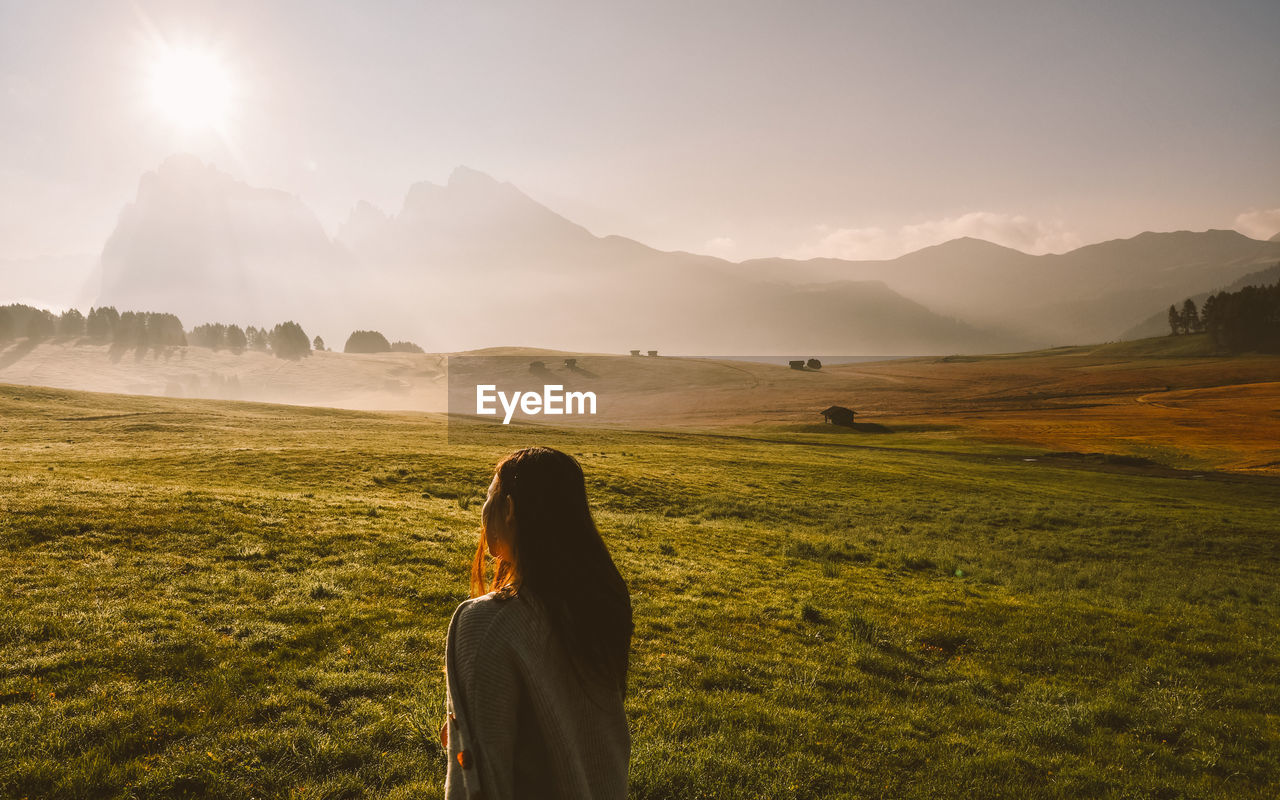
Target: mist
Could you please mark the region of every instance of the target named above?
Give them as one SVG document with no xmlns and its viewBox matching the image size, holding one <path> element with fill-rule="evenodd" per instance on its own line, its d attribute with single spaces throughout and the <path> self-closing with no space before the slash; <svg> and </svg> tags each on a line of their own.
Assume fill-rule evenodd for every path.
<svg viewBox="0 0 1280 800">
<path fill-rule="evenodd" d="M 254 187 L 192 156 L 173 156 L 141 178 L 137 194 L 103 248 L 98 305 L 175 312 L 188 327 L 205 322 L 268 325 L 288 318 L 335 341 L 355 329 L 372 328 L 438 353 L 510 345 L 592 352 L 624 352 L 636 348 L 686 354 L 827 354 L 886 355 L 972 353 L 1116 339 L 1145 316 L 1194 293 L 1222 286 L 1280 257 L 1280 246 L 1228 231 L 1149 234 L 1038 257 L 968 236 L 881 261 L 765 259 L 739 263 L 691 253 L 660 251 L 624 237 L 599 236 L 539 203 L 513 185 L 460 166 L 443 186 L 423 181 L 410 186 L 400 207 L 387 212 L 360 201 L 331 238 L 301 198 L 267 187 Z"/>
<path fill-rule="evenodd" d="M 254 186 L 193 155 L 178 154 L 140 176 L 134 199 L 125 205 L 95 264 L 65 258 L 65 268 L 86 270 L 83 281 L 57 284 L 32 262 L 15 271 L 17 296 L 49 310 L 98 307 L 175 314 L 187 332 L 205 323 L 265 328 L 290 320 L 340 352 L 353 330 L 370 330 L 437 354 L 511 346 L 583 353 L 623 353 L 656 349 L 665 355 L 798 357 L 946 355 L 1000 352 L 1119 339 L 1173 302 L 1218 288 L 1280 261 L 1280 242 L 1262 242 L 1233 231 L 1150 233 L 1053 254 L 1033 255 L 967 236 L 885 260 L 759 259 L 737 263 L 711 256 L 658 250 L 621 236 L 598 236 L 504 182 L 466 166 L 455 169 L 446 183 L 409 185 L 401 206 L 389 212 L 359 200 L 333 236 L 299 197 L 278 189 Z M 442 409 L 443 366 L 404 354 L 344 360 L 332 351 L 299 366 L 258 354 L 147 351 L 108 355 L 62 345 L 55 351 L 0 353 L 0 379 L 84 389 L 370 408 Z"/>
</svg>

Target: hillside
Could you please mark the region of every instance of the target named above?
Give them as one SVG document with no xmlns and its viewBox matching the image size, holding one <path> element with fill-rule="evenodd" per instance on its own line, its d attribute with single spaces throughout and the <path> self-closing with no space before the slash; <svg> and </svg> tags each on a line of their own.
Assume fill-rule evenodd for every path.
<svg viewBox="0 0 1280 800">
<path fill-rule="evenodd" d="M 700 354 L 786 355 L 796 351 L 845 355 L 967 354 L 1116 339 L 1132 328 L 1136 309 L 1157 316 L 1170 304 L 1228 284 L 1280 261 L 1280 242 L 1259 242 L 1232 231 L 1152 233 L 1082 247 L 1060 255 L 1034 256 L 971 238 L 957 239 L 885 261 L 756 259 L 737 264 L 709 256 L 660 251 L 621 236 L 598 236 L 544 206 L 510 184 L 461 166 L 441 185 L 424 182 L 411 185 L 400 208 L 390 213 L 359 202 L 332 239 L 299 197 L 242 182 L 190 156 L 173 156 L 141 178 L 135 200 L 125 208 L 101 255 L 101 290 L 90 303 L 176 313 L 188 327 L 211 321 L 262 326 L 292 318 L 308 330 L 374 327 L 437 352 L 517 343 L 567 350 L 619 351 L 637 348 Z M 49 289 L 30 275 L 14 286 L 41 296 Z M 1157 333 L 1146 327 L 1126 335 Z"/>
<path fill-rule="evenodd" d="M 266 353 L 250 351 L 238 354 L 199 347 L 173 347 L 158 351 L 113 351 L 111 346 L 54 342 L 34 344 L 23 340 L 0 349 L 0 382 L 90 391 L 157 396 L 240 400 L 364 409 L 408 409 L 444 411 L 446 398 L 444 357 L 404 353 L 358 355 L 317 351 L 299 361 L 282 360 Z"/>
<path fill-rule="evenodd" d="M 1210 295 L 1222 292 L 1235 292 L 1247 286 L 1261 286 L 1274 284 L 1280 280 L 1280 263 L 1267 268 L 1247 274 L 1224 287 L 1220 287 L 1189 296 L 1195 303 L 1198 308 L 1202 307 L 1204 302 Z M 1120 338 L 1127 340 L 1161 336 L 1169 333 L 1167 306 L 1125 331 Z M 1181 308 L 1182 301 L 1171 301 L 1171 305 Z"/>
<path fill-rule="evenodd" d="M 484 493 L 496 461 L 517 447 L 543 442 L 575 455 L 583 467 L 592 514 L 630 591 L 635 619 L 625 706 L 633 737 L 629 796 L 638 800 L 690 797 L 815 800 L 1084 797 L 1272 797 L 1280 772 L 1274 752 L 1280 618 L 1279 485 L 1236 476 L 1138 471 L 1100 459 L 1049 459 L 1021 444 L 976 451 L 942 432 L 867 436 L 854 431 L 753 437 L 728 433 L 492 429 L 472 445 L 453 442 L 440 418 L 208 400 L 146 398 L 0 386 L 0 578 L 5 606 L 0 622 L 0 786 L 9 797 L 55 798 L 442 797 L 446 756 L 437 743 L 444 710 L 443 644 L 451 613 L 465 597 Z"/>
<path fill-rule="evenodd" d="M 105 287 L 100 300 L 122 308 L 161 309 L 175 313 L 189 326 L 211 321 L 261 325 L 292 318 L 308 329 L 375 327 L 437 351 L 520 343 L 564 349 L 627 350 L 637 347 L 696 353 L 785 354 L 792 350 L 873 355 L 988 351 L 1025 345 L 1019 337 L 985 331 L 903 298 L 881 281 L 827 280 L 821 290 L 784 281 L 758 280 L 739 275 L 728 262 L 704 256 L 659 251 L 619 236 L 598 237 L 530 199 L 516 188 L 470 169 L 456 169 L 445 185 L 415 183 L 398 213 L 388 215 L 365 203 L 357 206 L 333 243 L 297 198 L 244 184 L 190 158 L 174 158 L 146 177 L 103 252 Z"/>
<path fill-rule="evenodd" d="M 851 407 L 876 430 L 946 431 L 971 443 L 1002 442 L 1056 450 L 1136 455 L 1169 466 L 1280 473 L 1280 419 L 1273 412 L 1280 402 L 1280 356 L 1212 356 L 1204 336 L 1181 336 L 1087 347 L 985 356 L 932 357 L 824 366 L 820 371 L 798 371 L 773 363 L 676 357 L 636 358 L 622 355 L 509 348 L 445 355 L 400 354 L 357 355 L 323 352 L 294 363 L 258 353 L 233 354 L 188 347 L 138 357 L 131 351 L 114 359 L 105 347 L 51 343 L 0 350 L 0 382 L 124 393 L 252 400 L 349 408 L 474 414 L 474 385 L 493 382 L 505 391 L 533 390 L 555 383 L 570 391 L 593 391 L 599 398 L 598 416 L 555 420 L 569 426 L 640 428 L 738 428 L 752 436 L 784 432 L 841 437 L 850 431 L 823 424 L 819 412 L 832 404 Z M 545 364 L 543 372 L 530 369 L 534 360 Z M 563 365 L 564 358 L 577 358 L 573 368 Z M 546 417 L 525 420 L 545 425 Z M 449 374 L 456 378 L 449 396 Z"/>
<path fill-rule="evenodd" d="M 1202 232 L 1143 233 L 1135 237 L 1085 246 L 1067 253 L 1034 256 L 979 240 L 961 238 L 886 261 L 866 261 L 761 259 L 742 263 L 744 273 L 760 278 L 800 280 L 839 279 L 882 280 L 897 291 L 934 309 L 988 329 L 1015 332 L 1044 346 L 1115 339 L 1132 326 L 1136 308 L 1154 313 L 1191 295 L 1212 290 L 1280 261 L 1280 243 L 1256 241 L 1233 231 L 1214 230 Z"/>
</svg>

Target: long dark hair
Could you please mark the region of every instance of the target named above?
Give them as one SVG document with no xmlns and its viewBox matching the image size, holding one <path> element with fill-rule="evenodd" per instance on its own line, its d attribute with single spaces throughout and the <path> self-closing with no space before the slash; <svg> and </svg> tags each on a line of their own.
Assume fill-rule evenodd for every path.
<svg viewBox="0 0 1280 800">
<path fill-rule="evenodd" d="M 513 589 L 544 607 L 554 636 L 563 644 L 580 678 L 590 674 L 613 683 L 625 692 L 630 643 L 633 630 L 632 612 L 628 588 L 612 560 L 590 513 L 582 468 L 570 455 L 547 447 L 533 447 L 517 451 L 498 463 L 495 474 L 497 479 L 495 501 L 511 497 L 514 502 L 515 530 L 511 561 L 495 558 L 493 584 L 486 582 L 486 531 L 481 536 L 471 569 L 471 594 L 473 598 L 494 590 Z"/>
</svg>

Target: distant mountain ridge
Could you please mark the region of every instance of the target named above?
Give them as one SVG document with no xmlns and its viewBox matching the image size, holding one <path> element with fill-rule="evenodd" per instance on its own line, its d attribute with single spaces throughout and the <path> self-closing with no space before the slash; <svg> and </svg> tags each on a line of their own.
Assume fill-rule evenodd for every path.
<svg viewBox="0 0 1280 800">
<path fill-rule="evenodd" d="M 176 313 L 189 326 L 214 319 L 280 319 L 300 314 L 329 294 L 325 286 L 340 286 L 353 274 L 357 263 L 348 251 L 328 237 L 319 221 L 298 197 L 278 190 L 251 187 L 191 156 L 180 155 L 167 158 L 157 170 L 143 174 L 134 201 L 124 208 L 101 253 L 101 290 L 97 304 Z"/>
<path fill-rule="evenodd" d="M 1229 285 L 1190 296 L 1199 309 L 1209 296 L 1221 292 L 1235 292 L 1247 286 L 1269 286 L 1280 282 L 1280 262 L 1274 266 L 1245 275 Z M 1127 340 L 1141 339 L 1171 334 L 1166 306 L 1123 333 L 1121 338 Z M 1182 301 L 1173 301 L 1169 304 L 1181 308 Z"/>
<path fill-rule="evenodd" d="M 620 236 L 598 236 L 540 204 L 513 186 L 466 167 L 456 169 L 445 184 L 415 183 L 393 214 L 359 202 L 332 239 L 297 196 L 246 185 L 189 156 L 177 156 L 146 176 L 104 249 L 102 303 L 176 312 L 188 326 L 213 320 L 261 325 L 290 317 L 311 328 L 373 327 L 436 351 L 514 344 L 571 349 L 645 349 L 714 354 L 914 354 L 1007 351 L 1042 345 L 1114 339 L 1143 315 L 1280 259 L 1280 244 L 1255 241 L 1231 231 L 1153 233 L 1092 245 L 1061 255 L 1033 256 L 977 239 L 958 239 L 884 261 L 757 259 L 736 264 L 706 255 L 660 251 Z"/>
<path fill-rule="evenodd" d="M 450 258 L 480 249 L 500 249 L 516 245 L 528 256 L 539 256 L 568 247 L 586 247 L 598 240 L 592 233 L 532 200 L 509 183 L 501 183 L 474 169 L 459 167 L 452 172 L 445 186 L 424 182 L 412 184 L 397 215 L 383 215 L 367 203 L 358 204 L 335 238 L 369 261 L 403 266 L 402 262 L 421 261 L 424 257 Z"/>
<path fill-rule="evenodd" d="M 876 281 L 831 280 L 822 288 L 741 277 L 731 263 L 707 256 L 659 251 L 620 236 L 599 237 L 532 200 L 511 185 L 465 167 L 455 170 L 445 185 L 414 183 L 398 213 L 387 214 L 367 203 L 358 204 L 332 240 L 298 198 L 284 193 L 251 187 L 193 159 L 178 156 L 144 177 L 136 200 L 124 212 L 103 253 L 104 289 L 99 303 L 174 311 L 190 326 L 211 320 L 263 325 L 291 317 L 308 330 L 375 328 L 439 351 L 511 344 L 602 350 L 654 349 L 707 354 L 849 353 L 896 354 L 971 352 L 1019 347 L 1024 342 L 936 314 Z"/>
<path fill-rule="evenodd" d="M 790 275 L 797 279 L 876 279 L 935 310 L 987 327 L 1016 331 L 1045 345 L 1117 339 L 1141 317 L 1182 298 L 1231 281 L 1280 260 L 1280 244 L 1254 240 L 1234 231 L 1211 230 L 1203 232 L 1142 233 L 1134 237 L 1091 244 L 1066 253 L 1035 256 L 975 239 L 957 239 L 885 261 L 868 261 L 759 259 L 742 263 L 755 276 Z"/>
</svg>

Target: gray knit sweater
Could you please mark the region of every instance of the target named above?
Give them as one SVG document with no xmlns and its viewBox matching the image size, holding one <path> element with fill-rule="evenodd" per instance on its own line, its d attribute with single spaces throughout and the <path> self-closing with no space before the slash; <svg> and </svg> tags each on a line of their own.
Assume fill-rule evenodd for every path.
<svg viewBox="0 0 1280 800">
<path fill-rule="evenodd" d="M 565 653 L 553 637 L 544 613 L 527 597 L 505 592 L 486 595 L 460 603 L 451 620 L 446 647 L 446 660 L 449 755 L 445 800 L 473 799 L 550 798 L 593 800 L 627 797 L 630 736 L 620 690 L 594 682 L 587 689 L 579 681 Z"/>
</svg>

